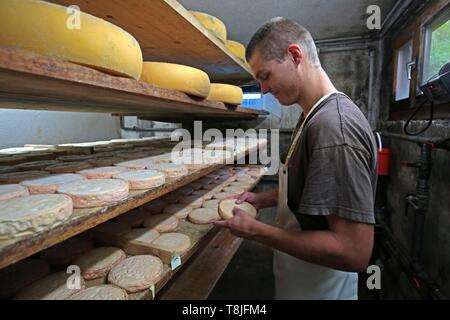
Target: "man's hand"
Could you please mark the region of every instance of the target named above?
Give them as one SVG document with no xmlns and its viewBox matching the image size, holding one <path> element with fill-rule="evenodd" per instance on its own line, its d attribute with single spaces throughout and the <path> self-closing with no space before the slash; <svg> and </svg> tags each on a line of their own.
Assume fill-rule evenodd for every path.
<svg viewBox="0 0 450 320">
<path fill-rule="evenodd" d="M 229 197 L 232 199 L 237 199 L 236 204 L 240 204 L 244 202 L 247 202 L 251 204 L 258 210 L 262 208 L 262 204 L 259 198 L 257 193 L 248 192 L 244 192 L 244 193 L 236 195 Z"/>
<path fill-rule="evenodd" d="M 228 220 L 222 221 L 217 221 L 213 223 L 218 226 L 227 228 L 236 236 L 248 239 L 253 239 L 256 234 L 258 224 L 261 224 L 257 220 L 244 211 L 236 207 L 233 210 L 234 216 Z"/>
<path fill-rule="evenodd" d="M 264 192 L 258 193 L 249 192 L 245 192 L 241 194 L 229 197 L 233 199 L 237 199 L 236 204 L 240 204 L 245 201 L 251 204 L 258 210 L 264 208 L 273 207 L 277 205 L 278 199 L 278 189 L 275 189 Z"/>
</svg>

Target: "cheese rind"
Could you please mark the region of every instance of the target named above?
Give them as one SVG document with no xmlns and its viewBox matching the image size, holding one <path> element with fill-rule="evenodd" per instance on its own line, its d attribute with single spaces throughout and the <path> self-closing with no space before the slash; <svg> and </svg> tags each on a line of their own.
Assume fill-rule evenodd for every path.
<svg viewBox="0 0 450 320">
<path fill-rule="evenodd" d="M 55 194 L 47 194 L 43 195 L 33 195 L 16 198 L 0 202 L 0 240 L 26 237 L 52 228 L 60 224 L 64 221 L 72 214 L 73 206 L 73 202 L 67 195 Z"/>
<path fill-rule="evenodd" d="M 182 65 L 159 62 L 144 62 L 140 80 L 147 83 L 154 85 L 161 88 L 181 91 L 191 95 L 198 96 L 203 98 L 207 97 L 210 91 L 210 83 L 209 76 L 201 70 L 191 67 Z"/>
<path fill-rule="evenodd" d="M 207 98 L 207 100 L 220 101 L 228 104 L 239 105 L 243 102 L 243 92 L 241 88 L 237 86 L 225 84 L 216 83 L 212 83 L 210 93 Z"/>
<path fill-rule="evenodd" d="M 112 175 L 112 178 L 117 179 L 121 179 L 127 181 L 129 184 L 130 190 L 138 190 L 149 189 L 154 188 L 160 186 L 165 183 L 165 177 L 163 173 L 157 172 L 153 170 L 135 170 L 131 171 L 123 172 Z"/>
<path fill-rule="evenodd" d="M 227 30 L 225 24 L 220 20 L 218 18 L 206 13 L 202 12 L 194 11 L 190 11 L 191 14 L 209 31 L 215 36 L 223 42 L 226 43 L 227 39 Z"/>
<path fill-rule="evenodd" d="M 5 185 L 0 185 L 0 201 L 3 201 L 23 196 L 25 196 L 29 195 L 27 188 L 19 184 L 7 184 Z"/>
<path fill-rule="evenodd" d="M 119 75 L 138 79 L 142 69 L 142 52 L 136 39 L 119 27 L 104 20 L 82 12 L 76 12 L 65 7 L 48 2 L 33 0 L 1 0 L 0 5 L 0 45 L 31 51 L 40 54 L 92 67 L 104 71 Z"/>
<path fill-rule="evenodd" d="M 128 296 L 127 292 L 123 289 L 113 285 L 101 285 L 84 289 L 70 296 L 67 300 L 109 300 L 107 301 L 116 300 L 128 300 Z"/>
<path fill-rule="evenodd" d="M 244 45 L 236 41 L 231 40 L 227 40 L 226 43 L 226 47 L 236 56 L 244 62 L 246 62 L 246 49 Z"/>
<path fill-rule="evenodd" d="M 58 187 L 64 185 L 64 184 L 82 180 L 85 180 L 83 176 L 76 174 L 59 174 L 57 175 L 49 175 L 51 176 L 35 179 L 22 181 L 21 185 L 25 186 L 31 194 L 48 194 L 55 193 Z"/>
<path fill-rule="evenodd" d="M 253 217 L 256 217 L 257 213 L 257 211 L 255 207 L 249 203 L 248 202 L 244 202 L 240 204 L 236 204 L 236 199 L 225 199 L 219 203 L 219 213 L 222 218 L 222 219 L 226 220 L 231 218 L 234 216 L 233 211 L 235 207 L 236 207 L 244 211 Z"/>
</svg>

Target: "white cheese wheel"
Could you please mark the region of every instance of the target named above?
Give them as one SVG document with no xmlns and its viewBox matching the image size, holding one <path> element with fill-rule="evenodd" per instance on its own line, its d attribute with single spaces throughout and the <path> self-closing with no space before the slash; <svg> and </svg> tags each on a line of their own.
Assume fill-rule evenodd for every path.
<svg viewBox="0 0 450 320">
<path fill-rule="evenodd" d="M 151 255 L 139 255 L 137 256 L 129 257 L 114 267 L 108 275 L 108 282 L 124 289 L 129 293 L 138 292 L 147 289 L 156 283 L 156 282 L 161 276 L 163 272 L 163 262 L 158 258 Z"/>
<path fill-rule="evenodd" d="M 192 208 L 198 208 L 202 207 L 204 199 L 201 197 L 190 195 L 191 196 L 187 196 L 181 199 L 180 198 L 180 203 L 188 206 Z"/>
<path fill-rule="evenodd" d="M 226 43 L 227 39 L 227 30 L 225 24 L 220 20 L 216 17 L 206 13 L 197 11 L 190 11 L 190 12 L 206 29 L 223 42 Z"/>
<path fill-rule="evenodd" d="M 178 225 L 178 219 L 174 216 L 171 214 L 156 214 L 158 215 L 153 215 L 147 218 L 144 222 L 144 227 L 149 228 L 151 228 L 161 233 L 164 232 L 172 231 L 176 229 Z"/>
<path fill-rule="evenodd" d="M 64 221 L 72 214 L 73 206 L 72 200 L 67 195 L 50 194 L 46 195 L 33 195 L 15 198 L 0 202 L 0 240 L 19 238 L 29 236 L 52 228 L 60 224 Z"/>
<path fill-rule="evenodd" d="M 107 206 L 117 204 L 117 203 L 126 199 L 129 191 L 128 183 L 122 180 L 116 179 L 92 179 L 88 180 L 78 181 L 60 186 L 57 190 L 58 193 L 69 195 L 72 198 L 75 208 L 83 208 Z"/>
<path fill-rule="evenodd" d="M 139 44 L 134 37 L 119 27 L 97 17 L 81 12 L 76 14 L 72 11 L 67 11 L 67 7 L 43 1 L 29 0 L 1 0 L 0 5 L 0 45 L 22 49 L 88 66 L 115 74 L 139 79 L 142 68 L 142 54 Z"/>
<path fill-rule="evenodd" d="M 223 102 L 227 104 L 238 105 L 242 104 L 243 100 L 243 92 L 241 88 L 233 85 L 216 83 L 212 83 L 210 93 L 207 98 L 207 100 Z"/>
<path fill-rule="evenodd" d="M 50 271 L 50 267 L 47 262 L 37 259 L 26 259 L 20 261 L 1 270 L 0 271 L 0 299 L 6 299 L 11 297 L 19 291 L 31 284 L 43 278 L 48 275 Z"/>
<path fill-rule="evenodd" d="M 188 216 L 189 221 L 196 224 L 208 224 L 221 219 L 217 209 L 209 208 L 199 208 L 191 210 L 193 211 Z"/>
<path fill-rule="evenodd" d="M 50 175 L 50 173 L 45 171 L 41 171 L 37 170 L 39 171 L 28 171 L 16 172 L 0 174 L 0 184 L 14 184 L 19 183 L 25 180 L 38 178 L 43 177 Z"/>
<path fill-rule="evenodd" d="M 86 280 L 90 280 L 100 278 L 106 276 L 113 267 L 125 259 L 126 255 L 124 251 L 118 248 L 112 247 L 97 247 L 87 252 L 76 259 L 72 264 L 79 266 L 81 270 L 83 278 Z"/>
<path fill-rule="evenodd" d="M 77 173 L 83 176 L 88 179 L 108 179 L 112 177 L 115 174 L 127 171 L 127 169 L 122 167 L 114 166 L 107 166 L 105 167 L 100 167 L 78 171 Z"/>
<path fill-rule="evenodd" d="M 155 249 L 169 252 L 173 254 L 181 254 L 188 250 L 191 246 L 191 242 L 190 238 L 186 235 L 181 233 L 177 233 L 173 232 L 174 233 L 168 233 L 162 234 L 151 243 L 150 246 Z"/>
<path fill-rule="evenodd" d="M 143 159 L 128 161 L 116 163 L 113 165 L 117 166 L 122 167 L 133 170 L 143 170 L 149 168 L 153 163 L 147 158 L 145 159 Z"/>
<path fill-rule="evenodd" d="M 3 201 L 15 198 L 29 195 L 27 188 L 19 184 L 8 184 L 4 185 L 0 185 L 0 201 Z"/>
<path fill-rule="evenodd" d="M 185 219 L 189 214 L 192 210 L 192 208 L 188 206 L 181 204 L 173 204 L 164 208 L 163 213 L 172 215 L 179 219 Z"/>
<path fill-rule="evenodd" d="M 82 277 L 80 277 L 80 289 L 73 289 L 68 287 L 67 284 L 68 278 L 72 276 L 69 272 L 69 274 L 64 271 L 51 274 L 44 278 L 34 283 L 20 291 L 14 298 L 16 300 L 63 300 L 67 298 L 81 290 L 85 288 L 85 283 Z"/>
<path fill-rule="evenodd" d="M 67 300 L 106 300 L 110 301 L 117 300 L 128 300 L 128 295 L 126 291 L 116 286 L 112 285 L 101 285 L 84 289 L 70 296 Z"/>
<path fill-rule="evenodd" d="M 220 200 L 216 199 L 211 199 L 213 200 L 208 200 L 204 202 L 202 207 L 205 208 L 219 209 L 218 208 Z"/>
<path fill-rule="evenodd" d="M 185 165 L 179 164 L 179 165 L 171 163 L 160 163 L 158 164 L 154 164 L 150 166 L 150 169 L 158 171 L 163 173 L 164 174 L 166 178 L 178 178 L 188 173 L 188 171 Z"/>
<path fill-rule="evenodd" d="M 144 62 L 143 65 L 142 72 L 140 80 L 147 83 L 154 85 L 161 88 L 181 91 L 191 95 L 198 96 L 203 98 L 207 97 L 210 91 L 210 83 L 209 76 L 204 71 L 191 67 L 177 64 L 158 62 Z"/>
<path fill-rule="evenodd" d="M 127 181 L 131 190 L 138 190 L 149 189 L 157 187 L 163 185 L 165 182 L 165 177 L 162 173 L 152 170 L 135 170 L 131 171 L 123 172 L 115 174 L 112 177 L 115 179 L 121 179 Z"/>
<path fill-rule="evenodd" d="M 236 195 L 237 194 L 241 194 L 245 192 L 245 189 L 238 187 L 234 186 L 231 186 L 223 188 L 223 191 L 226 192 Z"/>
<path fill-rule="evenodd" d="M 61 174 L 57 175 L 51 175 L 46 177 L 35 179 L 22 181 L 21 185 L 25 186 L 31 194 L 45 194 L 56 193 L 57 188 L 65 184 L 77 181 L 85 180 L 83 176 L 76 174 Z"/>
<path fill-rule="evenodd" d="M 235 195 L 233 193 L 225 192 L 220 192 L 215 194 L 214 194 L 213 198 L 216 199 L 221 200 L 229 198 Z"/>
<path fill-rule="evenodd" d="M 232 218 L 234 215 L 232 210 L 236 207 L 244 211 L 253 217 L 256 217 L 257 213 L 257 212 L 256 208 L 249 203 L 248 202 L 244 202 L 240 204 L 236 204 L 236 199 L 228 199 L 221 201 L 219 204 L 219 213 L 222 218 L 222 219 L 226 220 Z"/>
<path fill-rule="evenodd" d="M 47 167 L 43 169 L 52 173 L 72 173 L 86 169 L 92 168 L 92 164 L 91 166 L 88 162 L 61 162 L 63 163 L 59 163 L 52 165 Z"/>
</svg>

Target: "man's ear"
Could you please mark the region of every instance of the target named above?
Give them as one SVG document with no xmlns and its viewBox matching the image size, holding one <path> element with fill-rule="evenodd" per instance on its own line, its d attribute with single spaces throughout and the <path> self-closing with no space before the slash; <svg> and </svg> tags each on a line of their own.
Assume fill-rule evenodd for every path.
<svg viewBox="0 0 450 320">
<path fill-rule="evenodd" d="M 302 48 L 297 44 L 292 44 L 287 47 L 288 55 L 292 60 L 297 67 L 303 60 L 303 56 L 304 57 Z"/>
</svg>

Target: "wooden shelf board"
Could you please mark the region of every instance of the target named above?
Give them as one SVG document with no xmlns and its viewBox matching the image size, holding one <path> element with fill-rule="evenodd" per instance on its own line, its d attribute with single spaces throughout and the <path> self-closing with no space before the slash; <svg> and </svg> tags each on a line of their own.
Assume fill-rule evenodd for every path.
<svg viewBox="0 0 450 320">
<path fill-rule="evenodd" d="M 149 1 L 133 0 L 98 0 L 94 1 L 88 0 L 51 0 L 51 2 L 67 6 L 78 5 L 81 11 L 106 20 L 124 29 L 136 38 L 140 45 L 143 53 L 144 61 L 157 61 L 182 64 L 198 68 L 206 72 L 214 82 L 226 82 L 243 83 L 253 80 L 247 65 L 231 53 L 222 42 L 201 25 L 193 15 L 175 0 L 153 0 Z"/>
<path fill-rule="evenodd" d="M 138 114 L 156 117 L 180 118 L 189 115 L 194 115 L 198 117 L 223 117 L 254 118 L 259 115 L 268 114 L 264 111 L 225 105 L 224 103 L 196 98 L 178 91 L 159 88 L 149 84 L 131 79 L 109 75 L 91 68 L 28 52 L 8 48 L 0 47 L 0 107 L 45 110 Z"/>
</svg>

